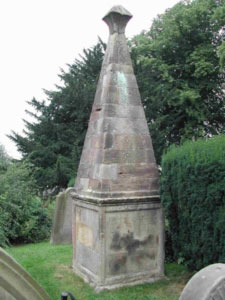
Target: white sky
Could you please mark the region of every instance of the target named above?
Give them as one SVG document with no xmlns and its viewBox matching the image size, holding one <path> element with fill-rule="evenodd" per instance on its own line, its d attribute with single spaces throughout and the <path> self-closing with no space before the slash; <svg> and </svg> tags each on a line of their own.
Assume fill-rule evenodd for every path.
<svg viewBox="0 0 225 300">
<path fill-rule="evenodd" d="M 159 0 L 155 1 L 145 0 L 116 0 L 82 0 L 78 1 L 74 0 L 0 0 L 0 143 L 4 145 L 9 155 L 15 158 L 20 158 L 20 154 L 17 151 L 15 144 L 5 136 L 13 130 L 21 134 L 24 127 L 23 119 L 28 119 L 25 109 L 30 110 L 30 106 L 25 102 L 30 100 L 34 97 L 40 100 L 46 99 L 42 89 L 52 90 L 55 85 L 60 83 L 57 74 L 60 74 L 60 68 L 66 69 L 66 64 L 70 64 L 81 54 L 84 48 L 88 48 L 96 44 L 98 35 L 107 43 L 108 35 L 108 26 L 102 21 L 102 17 L 110 10 L 112 6 L 120 4 L 133 14 L 133 17 L 127 25 L 126 36 L 131 37 L 150 27 L 152 21 L 159 13 L 163 13 L 165 9 L 173 6 L 179 0 Z"/>
</svg>

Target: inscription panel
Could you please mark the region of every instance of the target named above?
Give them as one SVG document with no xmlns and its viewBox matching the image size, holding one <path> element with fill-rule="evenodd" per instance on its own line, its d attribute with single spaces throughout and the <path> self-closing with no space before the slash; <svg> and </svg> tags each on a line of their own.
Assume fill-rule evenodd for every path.
<svg viewBox="0 0 225 300">
<path fill-rule="evenodd" d="M 77 239 L 79 242 L 80 243 L 87 247 L 93 248 L 93 233 L 92 228 L 89 227 L 84 224 L 80 223 L 82 222 L 78 222 L 76 223 L 77 233 Z"/>
<path fill-rule="evenodd" d="M 83 207 L 76 206 L 75 219 L 75 229 L 76 241 L 75 245 L 76 249 L 75 248 L 76 256 L 76 265 L 81 265 L 95 274 L 97 274 L 99 270 L 99 250 L 100 246 L 99 237 L 99 217 L 98 212 L 87 208 Z"/>
</svg>

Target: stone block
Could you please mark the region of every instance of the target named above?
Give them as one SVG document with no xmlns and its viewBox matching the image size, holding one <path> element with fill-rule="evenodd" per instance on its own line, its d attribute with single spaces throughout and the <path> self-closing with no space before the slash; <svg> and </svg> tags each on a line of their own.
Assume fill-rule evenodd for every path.
<svg viewBox="0 0 225 300">
<path fill-rule="evenodd" d="M 138 164 L 133 163 L 129 164 L 119 165 L 118 169 L 118 173 L 120 178 L 130 178 L 134 177 L 147 178 L 158 178 L 159 176 L 158 169 L 156 165 L 152 163 Z"/>
<path fill-rule="evenodd" d="M 53 224 L 50 242 L 53 244 L 67 244 L 72 243 L 72 199 L 70 195 L 71 190 L 73 190 L 72 188 L 68 188 L 66 191 L 59 193 L 56 199 L 54 215 Z"/>
<path fill-rule="evenodd" d="M 112 149 L 108 150 L 108 149 L 104 151 L 103 163 L 106 164 L 116 164 L 114 163 L 123 164 L 127 164 L 150 163 L 154 163 L 155 161 L 154 155 L 151 149 L 138 149 L 116 150 Z"/>
<path fill-rule="evenodd" d="M 151 140 L 147 134 L 145 135 L 139 135 L 135 134 L 131 135 L 125 134 L 119 134 L 114 136 L 115 140 L 114 145 L 115 143 L 115 149 L 125 150 L 126 149 L 150 149 L 151 151 L 152 147 L 152 143 Z"/>
<path fill-rule="evenodd" d="M 90 136 L 100 135 L 106 133 L 116 134 L 141 135 L 145 135 L 145 136 L 149 134 L 149 130 L 146 122 L 143 122 L 138 119 L 132 119 L 116 117 L 113 118 L 109 117 L 104 117 L 106 118 L 100 118 L 91 123 L 91 127 L 89 127 L 88 134 Z"/>
<path fill-rule="evenodd" d="M 132 65 L 128 65 L 115 63 L 112 63 L 107 66 L 106 71 L 108 73 L 112 72 L 114 73 L 118 72 L 122 73 L 123 72 L 125 74 L 132 74 L 133 76 L 133 69 Z"/>
<path fill-rule="evenodd" d="M 128 88 L 132 88 L 137 85 L 136 78 L 134 74 L 130 74 L 124 73 L 122 68 L 121 67 L 121 71 L 111 72 L 107 72 L 105 76 L 104 78 L 103 76 L 103 87 L 111 85 L 111 86 L 115 86 L 120 88 L 122 90 L 127 90 Z"/>
<path fill-rule="evenodd" d="M 95 100 L 95 105 L 110 104 L 119 104 L 126 105 L 141 106 L 140 94 L 138 88 L 136 87 L 131 87 L 125 91 L 119 86 L 111 85 L 107 85 L 109 86 L 102 86 L 98 88 L 96 93 Z"/>
</svg>

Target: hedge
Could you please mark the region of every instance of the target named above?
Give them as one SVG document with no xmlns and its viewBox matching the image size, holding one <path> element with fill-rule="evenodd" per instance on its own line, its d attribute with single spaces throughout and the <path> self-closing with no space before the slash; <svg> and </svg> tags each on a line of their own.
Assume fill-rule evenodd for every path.
<svg viewBox="0 0 225 300">
<path fill-rule="evenodd" d="M 52 220 L 48 214 L 48 210 L 43 204 L 40 198 L 36 195 L 34 182 L 29 170 L 28 169 L 25 162 L 19 162 L 15 163 L 11 163 L 5 172 L 0 175 L 0 246 L 4 247 L 10 244 L 38 242 L 49 237 Z"/>
<path fill-rule="evenodd" d="M 167 153 L 163 155 L 162 162 L 161 187 L 161 197 L 168 223 L 168 231 L 172 246 L 174 259 L 185 264 L 191 269 L 197 270 L 209 264 L 220 262 L 225 263 L 225 136 L 222 135 L 207 139 L 201 139 L 194 142 L 187 142 L 179 147 L 172 146 Z"/>
</svg>

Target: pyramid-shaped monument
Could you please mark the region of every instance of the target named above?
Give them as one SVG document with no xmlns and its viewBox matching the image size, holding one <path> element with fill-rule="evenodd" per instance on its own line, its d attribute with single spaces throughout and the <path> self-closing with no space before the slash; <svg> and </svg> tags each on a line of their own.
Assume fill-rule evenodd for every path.
<svg viewBox="0 0 225 300">
<path fill-rule="evenodd" d="M 125 198 L 135 198 L 154 196 L 158 197 L 158 182 L 159 178 L 149 131 L 144 112 L 125 37 L 124 33 L 125 27 L 132 15 L 122 7 L 118 6 L 111 9 L 109 13 L 104 17 L 104 21 L 109 25 L 110 33 L 110 37 L 101 72 L 84 146 L 75 187 L 77 193 L 80 197 L 105 200 Z"/>
<path fill-rule="evenodd" d="M 74 271 L 93 284 L 99 290 L 120 286 L 155 280 L 163 276 L 163 261 L 164 257 L 163 234 L 164 229 L 162 211 L 158 190 L 159 176 L 149 131 L 132 65 L 125 35 L 125 27 L 132 16 L 123 6 L 114 6 L 103 19 L 109 27 L 110 34 L 95 97 L 73 194 L 74 204 L 73 221 Z"/>
</svg>

